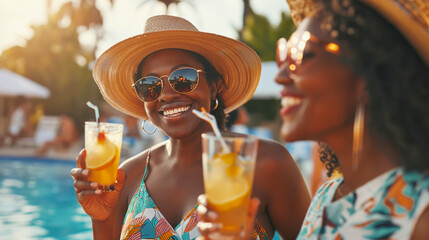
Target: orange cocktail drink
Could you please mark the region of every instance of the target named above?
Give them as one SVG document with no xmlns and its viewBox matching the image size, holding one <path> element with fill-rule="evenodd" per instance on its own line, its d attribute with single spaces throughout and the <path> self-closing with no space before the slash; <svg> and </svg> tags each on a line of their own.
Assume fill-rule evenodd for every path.
<svg viewBox="0 0 429 240">
<path fill-rule="evenodd" d="M 227 146 L 227 150 L 221 143 L 219 138 L 210 133 L 202 135 L 203 143 L 203 169 L 205 192 L 209 202 L 219 215 L 218 222 L 222 224 L 221 234 L 226 238 L 238 235 L 243 230 L 251 194 L 257 150 L 258 141 L 255 137 L 233 134 L 222 133 L 222 137 Z"/>
<path fill-rule="evenodd" d="M 87 153 L 86 158 L 86 168 L 91 170 L 90 176 L 88 178 L 89 181 L 97 182 L 101 185 L 100 188 L 104 191 L 109 191 L 116 180 L 118 167 L 119 163 L 121 146 L 122 142 L 123 128 L 122 124 L 107 123 L 85 122 L 85 148 Z"/>
</svg>

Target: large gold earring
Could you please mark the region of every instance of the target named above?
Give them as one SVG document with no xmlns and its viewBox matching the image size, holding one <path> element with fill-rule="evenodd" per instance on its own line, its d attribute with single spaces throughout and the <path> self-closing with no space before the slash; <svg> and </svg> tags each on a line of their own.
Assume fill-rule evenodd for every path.
<svg viewBox="0 0 429 240">
<path fill-rule="evenodd" d="M 142 129 L 146 134 L 150 135 L 154 134 L 157 129 L 157 128 L 156 126 L 152 132 L 147 132 L 145 128 L 145 125 L 148 120 L 147 119 L 145 120 L 144 121 L 142 125 Z M 153 125 L 152 123 L 151 125 Z M 150 121 L 149 122 L 150 124 Z"/>
<path fill-rule="evenodd" d="M 363 101 L 361 101 L 357 107 L 355 115 L 353 134 L 353 147 L 352 164 L 352 168 L 354 171 L 357 170 L 360 158 L 361 158 L 363 147 L 364 126 L 365 105 Z"/>
<path fill-rule="evenodd" d="M 215 106 L 210 110 L 212 111 L 216 110 L 218 108 L 219 102 L 217 98 L 215 98 Z"/>
</svg>

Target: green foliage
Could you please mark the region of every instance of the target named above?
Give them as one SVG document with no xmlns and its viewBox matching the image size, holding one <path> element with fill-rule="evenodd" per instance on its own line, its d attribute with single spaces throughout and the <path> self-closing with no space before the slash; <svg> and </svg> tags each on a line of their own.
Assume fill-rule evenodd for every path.
<svg viewBox="0 0 429 240">
<path fill-rule="evenodd" d="M 263 62 L 268 61 L 275 61 L 276 57 L 276 50 L 277 40 L 282 37 L 289 38 L 296 28 L 289 15 L 282 13 L 280 23 L 276 26 L 272 25 L 266 16 L 259 15 L 251 11 L 251 13 L 247 15 L 245 27 L 242 31 L 242 38 L 244 43 L 245 43 L 255 50 Z M 280 108 L 280 102 L 275 99 L 259 99 L 255 100 L 250 100 L 245 106 L 252 117 L 250 125 L 254 126 L 258 126 L 270 123 L 272 124 L 278 122 L 278 111 Z M 273 133 L 275 133 L 278 126 L 271 126 Z M 276 133 L 275 135 L 275 139 L 279 139 Z"/>
<path fill-rule="evenodd" d="M 89 65 L 94 59 L 94 53 L 95 49 L 89 50 L 84 49 L 78 41 L 79 31 L 82 31 L 82 27 L 89 29 L 91 27 L 95 28 L 102 23 L 100 14 L 93 14 L 98 11 L 95 7 L 91 10 L 87 3 L 79 5 L 86 11 L 79 11 L 79 9 L 74 9 L 70 3 L 66 3 L 57 13 L 49 15 L 48 22 L 42 25 L 32 26 L 34 34 L 27 42 L 25 47 L 16 46 L 4 51 L 0 57 L 0 66 L 7 68 L 45 86 L 49 89 L 51 94 L 49 99 L 41 101 L 44 106 L 45 114 L 50 115 L 55 115 L 66 114 L 74 118 L 80 128 L 80 123 L 88 119 L 93 112 L 84 110 L 86 107 L 85 102 L 89 100 L 95 103 L 101 101 L 101 96 L 92 78 L 92 74 Z M 63 23 L 66 18 L 70 20 L 68 25 Z"/>
<path fill-rule="evenodd" d="M 284 13 L 281 14 L 281 21 L 278 26 L 272 26 L 267 17 L 253 13 L 247 16 L 246 21 L 245 27 L 242 35 L 244 43 L 245 43 L 251 47 L 257 52 L 260 57 L 262 61 L 271 61 L 275 60 L 276 48 L 276 44 L 278 39 L 282 37 L 288 38 L 293 32 L 296 28 L 292 21 L 290 17 Z"/>
</svg>

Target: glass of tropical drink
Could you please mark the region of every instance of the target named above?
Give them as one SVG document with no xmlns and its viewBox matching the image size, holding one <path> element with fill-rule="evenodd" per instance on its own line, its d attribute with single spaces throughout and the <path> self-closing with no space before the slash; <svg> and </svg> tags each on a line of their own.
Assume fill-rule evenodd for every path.
<svg viewBox="0 0 429 240">
<path fill-rule="evenodd" d="M 202 133 L 203 151 L 203 172 L 205 191 L 208 201 L 214 208 L 217 212 L 219 216 L 217 222 L 223 224 L 220 233 L 225 239 L 233 238 L 242 232 L 246 218 L 248 206 L 251 195 L 258 142 L 256 137 L 231 133 L 222 133 L 222 137 L 223 141 L 212 133 Z"/>
<path fill-rule="evenodd" d="M 92 171 L 87 179 L 90 181 L 99 183 L 101 191 L 110 191 L 114 189 L 113 186 L 116 180 L 120 156 L 123 132 L 123 125 L 121 124 L 109 123 L 85 122 L 85 148 L 87 153 L 86 156 L 86 168 Z"/>
</svg>

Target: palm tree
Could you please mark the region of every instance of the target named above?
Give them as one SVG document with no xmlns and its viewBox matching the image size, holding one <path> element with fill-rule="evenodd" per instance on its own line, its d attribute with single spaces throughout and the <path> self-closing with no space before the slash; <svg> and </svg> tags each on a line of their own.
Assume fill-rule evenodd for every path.
<svg viewBox="0 0 429 240">
<path fill-rule="evenodd" d="M 243 8 L 242 23 L 243 21 L 242 29 L 238 31 L 239 36 L 239 40 L 243 42 L 244 41 L 243 36 L 243 30 L 246 29 L 248 15 L 249 16 L 255 13 L 254 12 L 253 9 L 252 9 L 250 4 L 250 0 L 243 0 Z"/>
<path fill-rule="evenodd" d="M 81 0 L 76 5 L 70 0 L 61 5 L 59 9 L 52 8 L 50 4 L 55 1 L 47 1 L 48 23 L 32 26 L 34 34 L 31 38 L 27 39 L 25 47 L 17 46 L 4 50 L 0 57 L 0 66 L 13 70 L 51 89 L 50 99 L 43 102 L 46 112 L 50 114 L 66 113 L 74 117 L 76 121 L 81 122 L 89 118 L 88 113 L 82 110 L 86 100 L 97 102 L 102 99 L 97 87 L 92 79 L 89 64 L 95 59 L 96 43 L 88 50 L 88 46 L 82 46 L 78 36 L 83 33 L 91 33 L 96 34 L 96 41 L 101 38 L 103 20 L 100 12 L 95 5 L 95 0 Z"/>
<path fill-rule="evenodd" d="M 97 44 L 102 37 L 103 33 L 102 31 L 103 19 L 100 10 L 96 6 L 96 0 L 80 0 L 79 4 L 75 5 L 70 1 L 62 5 L 60 9 L 55 13 L 51 13 L 49 14 L 52 19 L 60 24 L 63 22 L 67 22 L 70 24 L 63 27 L 75 28 L 79 33 L 90 30 L 95 34 L 96 41 L 92 50 L 92 56 L 88 56 L 93 59 L 87 59 L 90 61 L 94 59 L 97 48 Z M 50 1 L 48 1 L 48 10 L 50 10 Z M 113 4 L 113 0 L 109 1 Z"/>
</svg>

